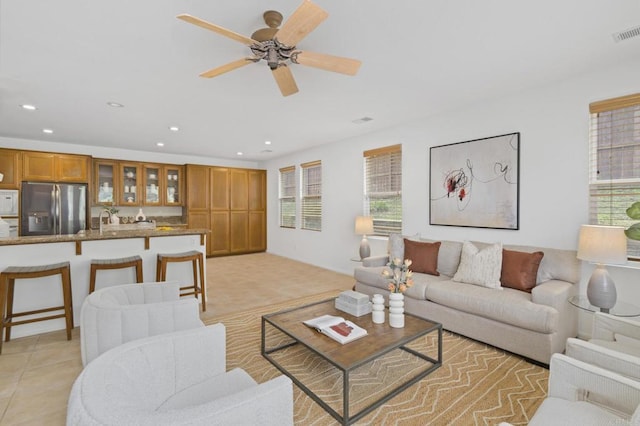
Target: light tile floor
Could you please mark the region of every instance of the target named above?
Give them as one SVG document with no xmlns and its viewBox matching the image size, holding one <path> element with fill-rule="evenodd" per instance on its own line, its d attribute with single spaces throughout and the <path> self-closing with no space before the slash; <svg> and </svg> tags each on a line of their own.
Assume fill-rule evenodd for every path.
<svg viewBox="0 0 640 426">
<path fill-rule="evenodd" d="M 0 359 L 0 425 L 65 425 L 66 407 L 69 393 L 75 379 L 82 369 L 79 342 L 79 329 L 75 327 L 71 341 L 67 341 L 65 330 L 5 341 Z M 200 314 L 203 320 L 222 315 L 334 290 L 346 290 L 353 286 L 354 280 L 351 276 L 342 274 L 266 253 L 244 255 L 207 259 L 207 312 Z"/>
</svg>

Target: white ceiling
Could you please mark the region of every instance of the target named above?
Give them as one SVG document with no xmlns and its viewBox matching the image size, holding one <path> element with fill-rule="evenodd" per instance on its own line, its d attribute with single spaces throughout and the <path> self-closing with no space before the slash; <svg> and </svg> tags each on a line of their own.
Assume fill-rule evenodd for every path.
<svg viewBox="0 0 640 426">
<path fill-rule="evenodd" d="M 299 65 L 291 65 L 300 93 L 282 98 L 266 63 L 253 64 L 212 79 L 198 78 L 200 72 L 249 55 L 248 47 L 175 18 L 179 13 L 188 13 L 247 36 L 264 25 L 261 14 L 268 9 L 278 10 L 287 18 L 303 0 L 0 0 L 0 136 L 139 150 L 237 159 L 236 151 L 245 152 L 244 159 L 259 161 L 380 129 L 428 115 L 567 78 L 583 72 L 640 57 L 640 37 L 615 44 L 610 34 L 640 25 L 640 0 L 426 0 L 314 0 L 329 13 L 329 18 L 297 45 L 300 49 L 359 59 L 364 63 L 354 78 Z M 22 104 L 35 104 L 39 110 L 28 112 L 18 107 Z M 366 115 L 374 120 L 360 125 L 351 122 Z M 126 105 L 122 108 L 108 107 L 109 100 Z M 178 134 L 167 130 L 172 124 L 180 127 Z M 42 128 L 53 128 L 54 134 L 42 134 Z M 162 149 L 155 142 L 165 142 Z"/>
</svg>

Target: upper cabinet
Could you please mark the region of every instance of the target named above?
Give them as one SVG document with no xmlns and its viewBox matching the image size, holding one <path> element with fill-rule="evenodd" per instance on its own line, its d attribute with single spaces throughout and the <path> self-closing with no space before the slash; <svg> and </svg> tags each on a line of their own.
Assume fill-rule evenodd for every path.
<svg viewBox="0 0 640 426">
<path fill-rule="evenodd" d="M 0 149 L 0 189 L 19 189 L 20 181 L 20 167 L 21 163 L 20 158 L 21 152 L 16 150 Z"/>
<path fill-rule="evenodd" d="M 94 175 L 94 203 L 98 205 L 139 206 L 180 206 L 184 204 L 184 185 L 183 180 L 184 166 L 178 165 L 165 165 L 146 163 L 138 163 L 114 160 L 94 159 L 93 163 Z"/>
<path fill-rule="evenodd" d="M 163 171 L 162 166 L 151 164 L 142 164 L 144 182 L 143 187 L 144 191 L 143 204 L 147 206 L 158 206 L 162 204 L 163 191 L 165 187 L 165 182 L 161 175 Z"/>
<path fill-rule="evenodd" d="M 85 183 L 89 182 L 89 177 L 90 157 L 88 156 L 29 151 L 22 152 L 22 179 L 26 181 L 44 181 L 67 182 L 74 182 Z"/>
<path fill-rule="evenodd" d="M 143 179 L 141 177 L 141 165 L 138 163 L 131 163 L 119 162 L 119 180 L 120 178 L 119 198 L 118 205 L 141 205 L 141 193 L 143 197 L 144 195 Z"/>
<path fill-rule="evenodd" d="M 94 159 L 93 164 L 94 176 L 94 180 L 96 187 L 94 191 L 95 197 L 94 204 L 103 205 L 112 205 L 118 202 L 119 175 L 117 162 L 109 160 Z"/>
<path fill-rule="evenodd" d="M 165 183 L 164 200 L 164 204 L 169 206 L 174 205 L 179 206 L 184 205 L 185 194 L 184 187 L 184 166 L 165 165 L 163 169 L 163 178 Z"/>
</svg>

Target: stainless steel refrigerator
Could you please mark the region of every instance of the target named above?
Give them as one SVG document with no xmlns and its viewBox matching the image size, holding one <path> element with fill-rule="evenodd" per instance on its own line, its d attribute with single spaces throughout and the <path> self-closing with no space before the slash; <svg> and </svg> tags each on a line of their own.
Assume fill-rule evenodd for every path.
<svg viewBox="0 0 640 426">
<path fill-rule="evenodd" d="M 76 234 L 79 230 L 86 229 L 88 208 L 87 184 L 48 183 L 32 182 L 23 182 L 21 193 L 21 236 Z"/>
</svg>

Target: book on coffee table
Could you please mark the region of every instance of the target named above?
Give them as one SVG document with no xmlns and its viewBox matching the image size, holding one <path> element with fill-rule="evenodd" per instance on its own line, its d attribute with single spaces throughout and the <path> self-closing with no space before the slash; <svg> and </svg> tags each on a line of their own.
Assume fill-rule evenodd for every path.
<svg viewBox="0 0 640 426">
<path fill-rule="evenodd" d="M 338 316 L 324 315 L 302 322 L 308 326 L 314 328 L 319 332 L 324 334 L 342 344 L 347 343 L 367 335 L 367 330 L 357 325 L 350 321 Z"/>
</svg>

